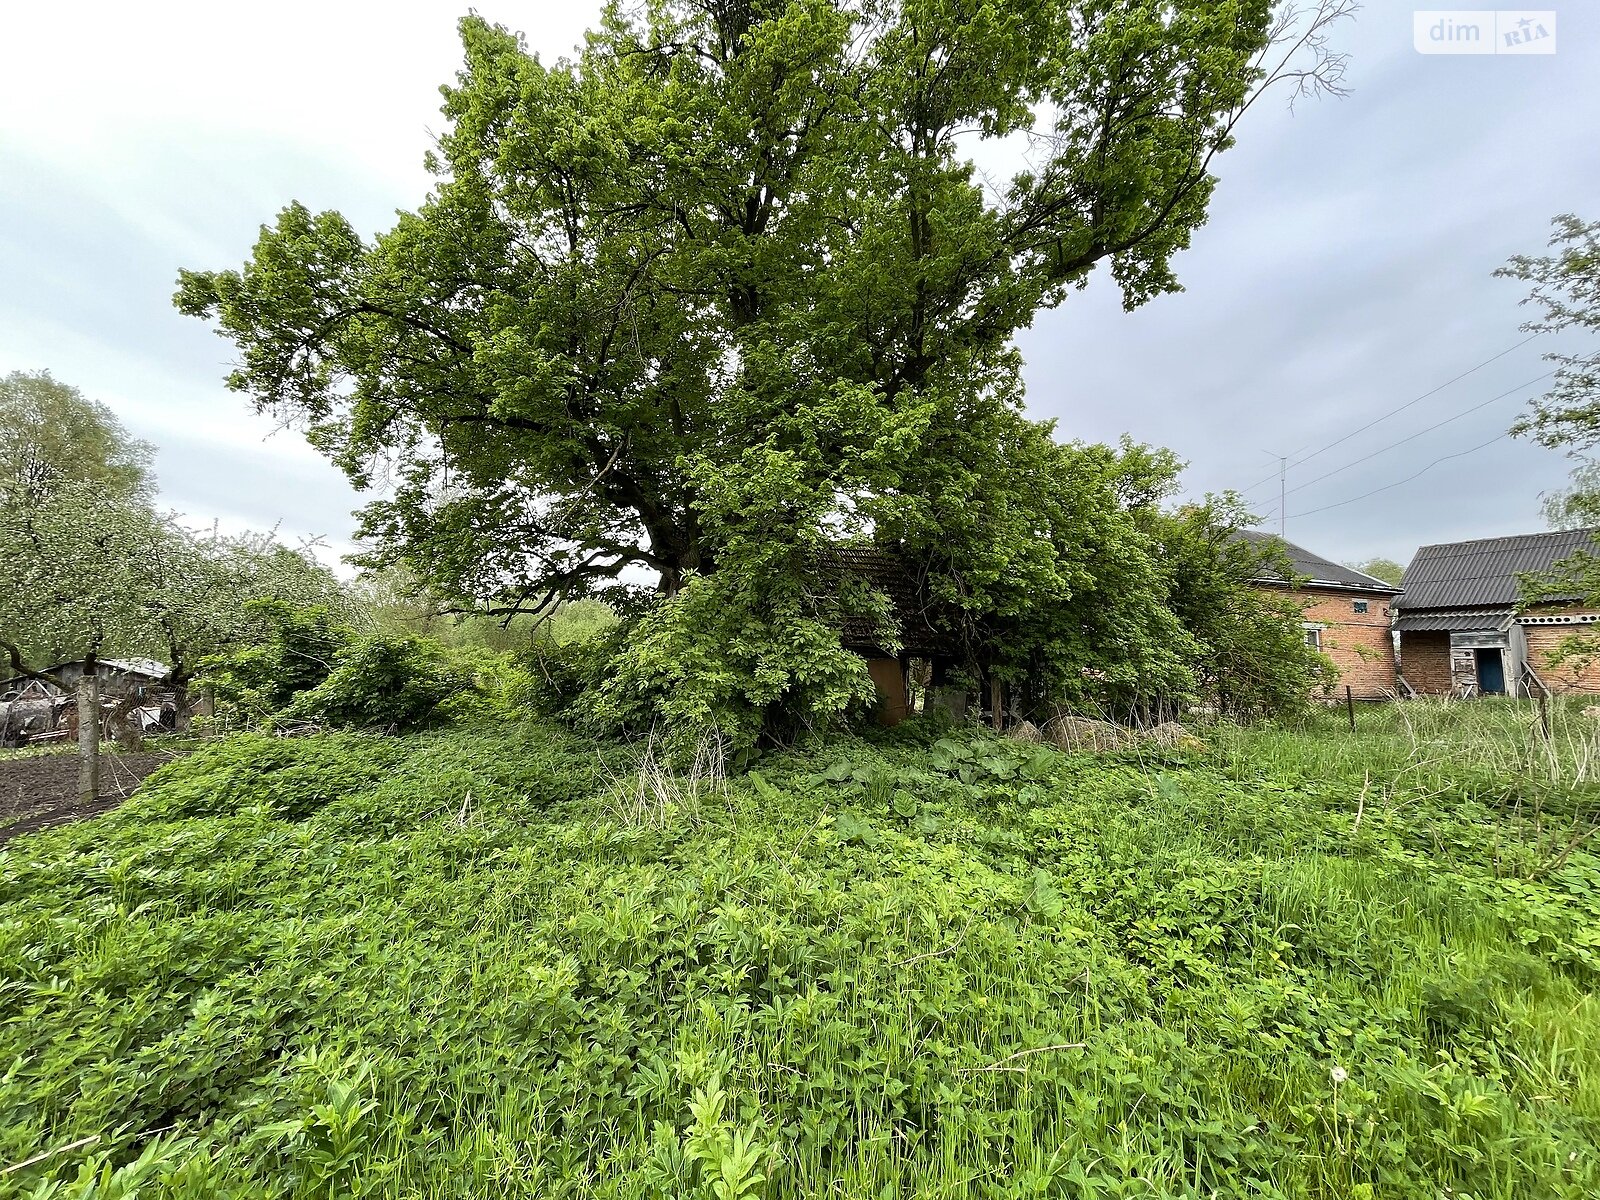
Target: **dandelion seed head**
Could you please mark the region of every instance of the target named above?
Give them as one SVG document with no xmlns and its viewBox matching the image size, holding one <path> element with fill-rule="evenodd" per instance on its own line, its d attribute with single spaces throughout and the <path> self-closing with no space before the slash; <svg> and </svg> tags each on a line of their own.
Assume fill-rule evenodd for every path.
<svg viewBox="0 0 1600 1200">
<path fill-rule="evenodd" d="M 1340 1084 L 1346 1081 L 1349 1077 L 1346 1069 L 1340 1066 L 1334 1066 L 1330 1073 L 1332 1080 L 1335 1084 Z"/>
</svg>

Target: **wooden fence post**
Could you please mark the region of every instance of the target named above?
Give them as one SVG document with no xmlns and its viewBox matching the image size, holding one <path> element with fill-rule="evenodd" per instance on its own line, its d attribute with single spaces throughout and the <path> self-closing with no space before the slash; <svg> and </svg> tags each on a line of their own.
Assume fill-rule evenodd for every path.
<svg viewBox="0 0 1600 1200">
<path fill-rule="evenodd" d="M 1347 708 L 1350 730 L 1352 733 L 1356 732 L 1356 721 L 1352 689 L 1350 685 L 1346 685 L 1346 690 Z"/>
</svg>

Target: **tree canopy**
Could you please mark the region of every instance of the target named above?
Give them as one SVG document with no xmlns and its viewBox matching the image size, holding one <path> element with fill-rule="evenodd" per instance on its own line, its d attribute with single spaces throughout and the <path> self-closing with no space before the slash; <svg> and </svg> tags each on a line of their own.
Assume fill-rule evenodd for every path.
<svg viewBox="0 0 1600 1200">
<path fill-rule="evenodd" d="M 1074 497 L 1049 499 L 1075 461 L 1051 448 L 1049 432 L 1024 420 L 1013 335 L 1107 264 L 1128 308 L 1178 288 L 1172 261 L 1203 222 L 1216 182 L 1210 168 L 1255 100 L 1277 83 L 1306 92 L 1338 88 L 1343 62 L 1326 44 L 1327 26 L 1351 6 L 1327 0 L 1306 10 L 1259 0 L 1108 3 L 1103 0 L 663 0 L 644 7 L 611 3 L 577 61 L 539 62 L 513 33 L 472 16 L 460 24 L 466 65 L 444 93 L 448 127 L 428 161 L 438 180 L 422 205 L 368 243 L 340 216 L 290 204 L 263 233 L 242 270 L 182 272 L 176 303 L 240 346 L 230 386 L 304 429 L 360 486 L 387 485 L 362 513 L 373 565 L 403 561 L 428 588 L 470 611 L 528 612 L 654 577 L 665 596 L 715 575 L 718 613 L 796 648 L 780 670 L 759 654 L 775 689 L 811 688 L 833 706 L 861 688 L 825 646 L 833 637 L 810 568 L 824 544 L 863 532 L 945 558 L 952 591 L 1003 605 L 1008 572 L 1043 573 L 1060 592 L 1093 573 L 1083 556 L 1050 561 Z M 1023 169 L 998 184 L 974 167 L 974 150 L 1000 141 L 1020 153 Z"/>
<path fill-rule="evenodd" d="M 461 24 L 467 62 L 444 107 L 450 126 L 431 161 L 440 181 L 423 206 L 367 245 L 341 216 L 292 205 L 266 230 L 244 271 L 184 272 L 178 303 L 238 342 L 244 358 L 229 382 L 264 407 L 298 418 L 361 485 L 387 464 L 396 493 L 367 509 L 366 531 L 382 549 L 405 552 L 429 582 L 467 597 L 495 591 L 508 606 L 535 605 L 640 564 L 678 584 L 753 520 L 747 502 L 761 495 L 755 520 L 789 515 L 785 486 L 824 493 L 829 508 L 855 490 L 885 490 L 909 461 L 932 454 L 975 405 L 1015 401 L 1009 338 L 1107 260 L 1130 307 L 1177 286 L 1170 261 L 1202 221 L 1215 183 L 1208 167 L 1259 90 L 1277 78 L 1327 84 L 1329 57 L 1295 71 L 1271 57 L 1286 28 L 1269 3 L 1147 5 L 991 2 L 844 5 L 820 0 L 610 6 L 579 61 L 543 65 L 509 32 L 471 16 Z M 988 188 L 967 155 L 975 140 L 1026 138 L 1033 164 L 1000 189 Z M 1318 43 L 1324 11 L 1297 35 Z"/>
<path fill-rule="evenodd" d="M 152 484 L 148 466 L 153 452 L 151 445 L 132 437 L 105 405 L 84 396 L 78 389 L 55 380 L 48 372 L 13 372 L 0 379 L 0 504 L 43 505 L 54 495 L 77 484 L 88 484 L 114 497 L 145 495 Z"/>
<path fill-rule="evenodd" d="M 1543 332 L 1581 330 L 1600 334 L 1600 221 L 1586 223 L 1570 213 L 1552 219 L 1551 255 L 1515 255 L 1496 275 L 1516 279 L 1530 285 L 1525 301 L 1542 309 L 1542 316 L 1524 325 L 1525 330 Z M 1545 357 L 1557 364 L 1555 383 L 1548 393 L 1533 402 L 1530 413 L 1513 428 L 1516 433 L 1531 434 L 1541 445 L 1583 452 L 1600 444 L 1600 347 L 1577 352 L 1553 352 Z"/>
<path fill-rule="evenodd" d="M 1391 559 L 1383 557 L 1374 557 L 1363 561 L 1350 564 L 1353 568 L 1380 580 L 1397 586 L 1401 583 L 1405 570 L 1403 565 Z"/>
</svg>

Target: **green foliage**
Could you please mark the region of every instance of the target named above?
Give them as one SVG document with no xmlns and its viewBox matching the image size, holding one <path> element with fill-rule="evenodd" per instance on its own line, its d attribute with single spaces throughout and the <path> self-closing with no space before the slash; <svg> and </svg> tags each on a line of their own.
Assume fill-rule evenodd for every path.
<svg viewBox="0 0 1600 1200">
<path fill-rule="evenodd" d="M 1153 591 L 1145 545 L 1124 546 L 1126 511 L 1069 510 L 1089 493 L 1070 487 L 1072 456 L 1052 461 L 1048 432 L 1024 420 L 1015 334 L 1106 266 L 1129 308 L 1178 288 L 1172 261 L 1206 219 L 1214 158 L 1232 145 L 1243 113 L 1272 85 L 1336 90 L 1342 62 L 1325 37 L 1348 0 L 1300 8 L 1258 0 L 1110 6 L 1076 0 L 989 0 L 973 5 L 782 0 L 765 4 L 609 3 L 575 60 L 540 62 L 513 32 L 472 15 L 461 21 L 464 67 L 448 88 L 429 196 L 369 243 L 341 215 L 290 204 L 267 226 L 241 270 L 183 271 L 175 302 L 239 346 L 229 386 L 292 421 L 362 489 L 388 464 L 386 493 L 362 512 L 370 567 L 404 566 L 451 608 L 502 617 L 632 588 L 636 574 L 657 572 L 665 597 L 612 701 L 620 714 L 728 726 L 739 741 L 773 707 L 789 725 L 829 720 L 863 692 L 860 672 L 822 642 L 814 549 L 877 518 L 926 550 L 970 513 L 948 582 L 1032 628 L 1031 646 L 1063 688 L 1081 681 L 1082 641 L 1130 648 L 1106 673 L 1126 693 L 1144 676 L 1177 687 L 1187 670 Z M 1050 613 L 1090 620 L 1091 633 L 1045 636 L 1042 618 L 1003 608 L 1026 593 L 1003 579 L 1012 559 L 1047 587 Z M 990 185 L 970 158 L 977 143 L 1010 138 L 1035 147 L 1027 171 Z M 1011 461 L 1045 491 L 1055 519 L 1029 551 L 1026 495 L 1002 468 Z M 681 680 L 680 654 L 709 676 Z M 693 578 L 737 575 L 713 591 Z"/>
<path fill-rule="evenodd" d="M 449 701 L 473 688 L 473 676 L 438 644 L 424 639 L 371 635 L 356 639 L 335 652 L 330 673 L 313 687 L 298 692 L 290 703 L 275 714 L 277 721 L 315 721 L 337 727 L 405 731 L 439 722 Z"/>
<path fill-rule="evenodd" d="M 1397 586 L 1401 583 L 1405 569 L 1403 565 L 1388 558 L 1374 557 L 1361 562 L 1350 564 L 1353 568 L 1380 580 Z"/>
<path fill-rule="evenodd" d="M 1238 534 L 1252 522 L 1233 497 L 1225 497 L 1182 509 L 1164 520 L 1161 535 L 1171 583 L 1170 601 L 1177 619 L 1197 644 L 1193 661 L 1200 696 L 1229 715 L 1242 718 L 1287 714 L 1304 709 L 1314 692 L 1331 686 L 1336 678 L 1331 662 L 1305 643 L 1303 613 L 1293 593 L 1259 587 L 1255 581 L 1263 571 L 1289 581 L 1294 573 L 1278 544 L 1253 545 Z"/>
<path fill-rule="evenodd" d="M 77 389 L 55 380 L 48 372 L 12 372 L 0 379 L 0 506 L 18 504 L 34 510 L 48 504 L 64 489 L 84 485 L 117 500 L 141 500 L 153 487 L 148 468 L 154 448 L 132 437 L 105 405 L 85 397 Z"/>
<path fill-rule="evenodd" d="M 340 728 L 408 731 L 443 722 L 454 715 L 507 719 L 524 713 L 535 700 L 536 685 L 531 675 L 502 655 L 451 649 L 429 638 L 384 634 L 359 634 L 323 606 L 299 607 L 282 601 L 265 599 L 248 602 L 243 609 L 257 631 L 253 641 L 206 662 L 207 675 L 220 697 L 252 722 L 311 723 Z"/>
<path fill-rule="evenodd" d="M 150 656 L 166 663 L 174 685 L 186 686 L 203 658 L 246 643 L 263 629 L 260 616 L 247 602 L 264 598 L 301 606 L 323 605 L 347 615 L 350 609 L 338 580 L 306 551 L 291 549 L 269 535 L 223 536 L 192 531 L 155 512 L 140 493 L 127 496 L 101 482 L 58 482 L 46 503 L 35 505 L 0 496 L 0 650 L 35 670 L 92 653 L 102 656 Z"/>
<path fill-rule="evenodd" d="M 259 719 L 289 707 L 302 692 L 309 692 L 329 678 L 339 657 L 356 640 L 354 631 L 323 606 L 304 608 L 276 599 L 256 599 L 243 605 L 244 615 L 255 624 L 255 634 L 248 642 L 205 663 L 207 674 L 220 699 L 235 705 L 248 717 Z"/>
<path fill-rule="evenodd" d="M 652 609 L 629 630 L 625 650 L 612 664 L 613 673 L 599 689 L 597 711 L 602 722 L 640 732 L 660 724 L 680 754 L 710 736 L 736 748 L 753 746 L 764 729 L 790 735 L 806 727 L 824 729 L 853 707 L 863 709 L 875 696 L 863 659 L 841 647 L 836 625 L 803 612 L 802 602 L 778 583 L 763 583 L 742 572 L 729 571 L 710 576 L 694 576 L 676 596 Z M 766 593 L 766 602 L 757 602 L 748 592 L 753 589 Z"/>
<path fill-rule="evenodd" d="M 523 653 L 547 631 L 557 644 L 594 640 L 618 623 L 617 614 L 601 600 L 587 599 L 563 603 L 541 618 L 526 613 L 499 617 L 480 612 L 455 612 L 428 591 L 426 585 L 400 563 L 380 569 L 364 571 L 350 587 L 351 597 L 375 632 L 406 636 L 424 636 L 456 649 Z"/>
<path fill-rule="evenodd" d="M 979 733 L 910 727 L 761 756 L 759 772 L 720 781 L 697 802 L 629 813 L 614 803 L 620 781 L 649 766 L 648 751 L 584 742 L 553 725 L 412 735 L 231 738 L 167 767 L 120 810 L 9 844 L 0 860 L 0 1166 L 57 1153 L 0 1179 L 0 1195 L 142 1198 L 392 1196 L 748 1197 L 1293 1196 L 1581 1200 L 1600 1190 L 1600 860 L 1592 851 L 1600 727 L 1577 706 L 1557 706 L 1552 757 L 1531 707 L 1509 702 L 1363 709 L 1355 737 L 1318 717 L 1294 729 L 1210 730 L 1211 753 L 1076 757 Z"/>
<path fill-rule="evenodd" d="M 1537 332 L 1582 331 L 1592 335 L 1600 331 L 1600 221 L 1586 223 L 1571 213 L 1552 219 L 1551 254 L 1543 256 L 1516 255 L 1494 274 L 1529 284 L 1527 300 L 1542 310 L 1542 317 L 1523 326 Z M 1550 392 L 1531 403 L 1531 412 L 1513 426 L 1513 433 L 1532 436 L 1541 444 L 1580 456 L 1600 445 L 1600 350 L 1590 348 L 1549 352 L 1544 357 L 1558 365 Z M 1600 526 L 1600 468 L 1585 458 L 1572 471 L 1568 487 L 1543 495 L 1544 516 L 1552 528 L 1564 529 Z M 1586 595 L 1600 594 L 1593 577 Z"/>
<path fill-rule="evenodd" d="M 1573 214 L 1563 214 L 1552 219 L 1551 254 L 1543 256 L 1516 255 L 1494 274 L 1529 284 L 1528 300 L 1542 310 L 1542 317 L 1523 328 L 1530 330 L 1600 332 L 1600 221 L 1586 223 Z M 1533 435 L 1544 446 L 1584 451 L 1600 443 L 1600 350 L 1589 349 L 1584 352 L 1556 351 L 1545 356 L 1558 365 L 1552 391 L 1532 403 L 1532 412 L 1514 426 L 1514 433 Z"/>
<path fill-rule="evenodd" d="M 619 625 L 619 618 L 616 612 L 601 600 L 583 599 L 560 605 L 548 619 L 551 640 L 558 646 L 597 642 Z"/>
<path fill-rule="evenodd" d="M 1027 683 L 1032 701 L 1043 711 L 1057 704 L 1125 711 L 1179 701 L 1193 692 L 1198 645 L 1174 612 L 1161 532 L 1160 502 L 1175 488 L 1178 465 L 1171 454 L 1126 442 L 1120 447 L 1055 444 L 1050 429 L 1021 421 L 1000 421 L 939 462 L 924 464 L 919 481 L 867 507 L 879 529 L 932 559 L 932 590 L 959 613 L 953 642 L 971 648 L 967 672 L 977 679 L 986 667 L 998 678 Z"/>
<path fill-rule="evenodd" d="M 1541 494 L 1541 511 L 1550 529 L 1580 529 L 1600 527 L 1600 464 L 1587 457 L 1572 468 L 1567 487 Z"/>
<path fill-rule="evenodd" d="M 61 485 L 41 507 L 0 501 L 0 649 L 14 666 L 49 667 L 62 660 L 144 644 L 151 631 L 151 593 L 146 569 L 165 535 L 162 524 L 142 502 L 117 496 L 87 481 Z"/>
<path fill-rule="evenodd" d="M 363 793 L 382 779 L 403 754 L 380 738 L 332 734 L 314 739 L 288 739 L 262 734 L 241 734 L 200 748 L 179 765 L 163 768 L 150 785 L 142 811 L 152 819 L 170 820 L 245 813 L 254 809 L 286 821 L 302 820 L 341 797 Z"/>
</svg>

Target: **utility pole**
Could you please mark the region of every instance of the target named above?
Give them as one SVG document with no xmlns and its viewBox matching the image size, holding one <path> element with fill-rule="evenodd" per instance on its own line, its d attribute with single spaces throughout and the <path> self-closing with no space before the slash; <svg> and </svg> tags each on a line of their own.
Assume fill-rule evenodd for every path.
<svg viewBox="0 0 1600 1200">
<path fill-rule="evenodd" d="M 1280 468 L 1280 539 L 1286 541 L 1286 478 L 1287 456 L 1279 456 Z"/>
<path fill-rule="evenodd" d="M 1279 512 L 1280 539 L 1286 540 L 1286 483 L 1287 461 L 1289 456 L 1267 450 L 1263 452 L 1277 458 L 1279 463 L 1279 475 L 1280 489 Z"/>
</svg>

